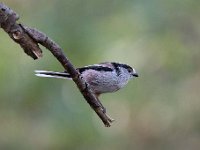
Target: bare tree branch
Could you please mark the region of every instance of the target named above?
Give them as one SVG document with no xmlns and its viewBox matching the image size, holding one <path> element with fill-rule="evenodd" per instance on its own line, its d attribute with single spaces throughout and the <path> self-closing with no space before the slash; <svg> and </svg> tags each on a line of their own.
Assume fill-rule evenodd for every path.
<svg viewBox="0 0 200 150">
<path fill-rule="evenodd" d="M 22 47 L 25 53 L 35 59 L 42 57 L 42 51 L 39 46 L 38 44 L 40 44 L 48 49 L 56 58 L 61 64 L 64 68 L 71 76 L 73 80 L 76 84 L 85 99 L 97 114 L 103 122 L 104 123 L 106 127 L 110 127 L 113 120 L 103 111 L 103 107 L 98 99 L 92 92 L 89 86 L 84 80 L 81 76 L 79 72 L 76 70 L 72 64 L 64 54 L 60 46 L 43 33 L 37 30 L 23 25 L 16 22 L 19 18 L 19 15 L 11 9 L 2 3 L 0 3 L 0 27 L 4 29 L 5 33 L 6 31 L 10 37 L 11 38 Z"/>
</svg>

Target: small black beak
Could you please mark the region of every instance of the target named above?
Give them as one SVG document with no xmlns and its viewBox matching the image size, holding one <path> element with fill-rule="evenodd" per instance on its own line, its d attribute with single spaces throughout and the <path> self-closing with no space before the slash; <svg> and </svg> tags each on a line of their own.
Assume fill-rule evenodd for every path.
<svg viewBox="0 0 200 150">
<path fill-rule="evenodd" d="M 131 74 L 135 77 L 139 77 L 140 76 L 136 73 Z"/>
</svg>

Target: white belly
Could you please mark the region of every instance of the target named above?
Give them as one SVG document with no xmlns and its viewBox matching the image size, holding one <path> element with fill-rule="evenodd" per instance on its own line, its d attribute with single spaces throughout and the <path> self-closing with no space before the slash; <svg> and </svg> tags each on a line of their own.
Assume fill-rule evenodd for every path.
<svg viewBox="0 0 200 150">
<path fill-rule="evenodd" d="M 98 71 L 90 70 L 92 71 L 87 71 L 87 74 L 85 73 L 82 74 L 83 77 L 90 86 L 90 87 L 94 92 L 99 94 L 103 93 L 114 92 L 125 86 L 128 82 L 129 79 L 126 77 L 121 76 L 117 76 L 115 72 L 106 72 L 102 74 L 101 72 L 96 72 Z"/>
</svg>

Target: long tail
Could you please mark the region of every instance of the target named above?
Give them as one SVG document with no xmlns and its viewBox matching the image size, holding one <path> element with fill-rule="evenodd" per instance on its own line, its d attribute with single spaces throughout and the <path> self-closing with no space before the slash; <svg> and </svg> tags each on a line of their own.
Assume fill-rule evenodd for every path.
<svg viewBox="0 0 200 150">
<path fill-rule="evenodd" d="M 35 75 L 40 77 L 44 77 L 57 78 L 67 79 L 71 79 L 71 77 L 68 73 L 64 72 L 57 72 L 51 71 L 39 70 L 35 70 Z"/>
</svg>

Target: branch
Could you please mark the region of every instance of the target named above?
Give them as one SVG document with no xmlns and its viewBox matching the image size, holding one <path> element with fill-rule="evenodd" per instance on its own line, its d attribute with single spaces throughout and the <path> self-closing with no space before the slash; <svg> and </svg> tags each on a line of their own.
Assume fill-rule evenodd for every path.
<svg viewBox="0 0 200 150">
<path fill-rule="evenodd" d="M 79 72 L 77 71 L 69 60 L 64 54 L 60 46 L 43 33 L 37 30 L 23 25 L 16 22 L 19 18 L 19 15 L 15 12 L 2 3 L 0 3 L 0 27 L 4 29 L 5 32 L 7 32 L 11 39 L 12 39 L 22 47 L 25 53 L 34 59 L 37 59 L 42 57 L 42 51 L 39 46 L 38 44 L 40 44 L 48 49 L 56 58 L 61 64 L 64 68 L 71 76 L 73 80 L 84 97 L 85 99 L 97 114 L 103 122 L 104 123 L 106 127 L 110 127 L 112 122 L 113 122 L 113 119 L 108 116 L 104 111 L 103 109 L 104 109 L 97 97 L 94 95 L 89 86 L 81 76 Z"/>
</svg>

